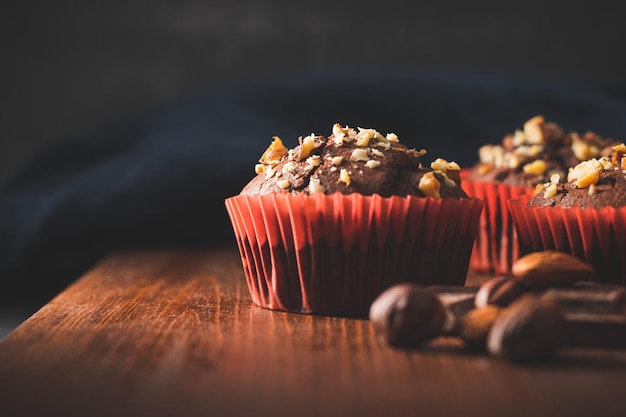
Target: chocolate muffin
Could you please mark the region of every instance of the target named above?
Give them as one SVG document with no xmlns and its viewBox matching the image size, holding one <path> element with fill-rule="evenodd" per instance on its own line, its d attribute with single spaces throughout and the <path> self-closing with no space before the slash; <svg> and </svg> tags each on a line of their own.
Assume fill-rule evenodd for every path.
<svg viewBox="0 0 626 417">
<path fill-rule="evenodd" d="M 461 187 L 460 166 L 438 158 L 427 167 L 420 163 L 426 151 L 407 148 L 394 133 L 384 135 L 373 129 L 355 129 L 335 124 L 329 137 L 312 134 L 298 139 L 300 144 L 288 150 L 277 136 L 254 168 L 257 174 L 238 195 L 226 199 L 225 204 L 232 222 L 252 302 L 260 307 L 291 312 L 339 316 L 366 317 L 375 298 L 387 288 L 399 283 L 463 285 L 483 203 L 481 199 L 469 198 Z"/>
<path fill-rule="evenodd" d="M 610 152 L 610 144 L 615 142 L 611 139 L 604 139 L 590 131 L 582 135 L 575 132 L 568 132 L 555 122 L 546 122 L 543 116 L 536 116 L 525 122 L 523 128 L 505 136 L 499 145 L 484 145 L 479 150 L 480 161 L 472 168 L 463 172 L 464 188 L 470 196 L 485 199 L 485 204 L 479 230 L 470 262 L 470 268 L 480 272 L 503 274 L 511 274 L 511 264 L 520 256 L 518 240 L 506 203 L 509 199 L 531 194 L 535 186 L 549 182 L 555 178 L 564 183 L 569 168 L 585 160 L 602 157 Z"/>
<path fill-rule="evenodd" d="M 456 163 L 438 159 L 428 167 L 421 166 L 420 159 L 427 151 L 411 149 L 400 143 L 396 135 L 392 133 L 385 136 L 373 129 L 355 129 L 334 124 L 332 135 L 327 138 L 313 134 L 299 139 L 300 144 L 289 151 L 277 136 L 261 158 L 256 168 L 257 176 L 243 188 L 240 195 L 259 195 L 277 193 L 297 193 L 312 194 L 320 192 L 326 194 L 336 193 L 370 195 L 377 194 L 384 197 L 413 195 L 418 197 L 449 198 L 467 198 L 467 194 L 461 189 L 460 168 Z"/>
<path fill-rule="evenodd" d="M 570 254 L 593 266 L 595 273 L 595 280 L 608 283 L 626 284 L 626 192 L 626 147 L 623 143 L 612 147 L 614 154 L 610 157 L 593 158 L 577 165 L 569 170 L 566 184 L 560 183 L 559 178 L 553 177 L 551 181 L 537 186 L 535 195 L 509 200 L 508 205 L 519 239 L 520 251 L 522 255 L 533 252 L 547 250 L 556 250 Z"/>
<path fill-rule="evenodd" d="M 626 206 L 626 159 L 624 155 L 626 147 L 623 143 L 613 147 L 614 153 L 612 158 L 604 157 L 597 159 L 593 158 L 582 162 L 570 169 L 567 178 L 567 183 L 560 183 L 559 178 L 553 177 L 551 181 L 537 186 L 534 197 L 528 202 L 529 206 L 570 208 L 572 207 L 600 209 L 609 206 L 617 208 Z"/>
</svg>

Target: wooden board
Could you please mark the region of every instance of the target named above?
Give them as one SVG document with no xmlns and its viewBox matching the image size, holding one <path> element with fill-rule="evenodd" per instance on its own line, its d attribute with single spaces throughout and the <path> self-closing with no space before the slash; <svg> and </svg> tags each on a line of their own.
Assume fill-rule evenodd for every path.
<svg viewBox="0 0 626 417">
<path fill-rule="evenodd" d="M 231 248 L 201 251 L 158 251 L 122 254 L 105 259 L 0 342 L 0 415 L 115 416 L 404 416 L 553 416 L 626 415 L 626 351 L 566 350 L 550 363 L 529 366 L 516 365 L 463 350 L 459 340 L 442 337 L 420 351 L 393 350 L 377 340 L 369 321 L 274 312 L 255 307 L 250 301 L 237 252 Z"/>
</svg>

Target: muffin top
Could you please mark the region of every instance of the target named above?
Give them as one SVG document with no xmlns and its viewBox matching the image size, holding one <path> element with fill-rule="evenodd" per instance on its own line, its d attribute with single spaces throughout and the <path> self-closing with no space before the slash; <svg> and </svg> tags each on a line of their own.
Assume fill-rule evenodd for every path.
<svg viewBox="0 0 626 417">
<path fill-rule="evenodd" d="M 553 177 L 550 182 L 537 185 L 533 198 L 529 201 L 528 206 L 547 207 L 560 207 L 567 208 L 576 207 L 585 208 L 589 207 L 597 209 L 608 206 L 617 208 L 626 206 L 626 144 L 622 143 L 612 147 L 613 153 L 611 157 L 594 158 L 580 163 L 569 170 L 566 184 L 560 183 L 558 178 Z"/>
<path fill-rule="evenodd" d="M 543 116 L 536 116 L 525 122 L 522 130 L 518 130 L 513 134 L 507 134 L 499 145 L 484 145 L 479 150 L 479 163 L 471 170 L 469 178 L 473 180 L 498 182 L 515 186 L 533 187 L 549 181 L 555 173 L 564 181 L 570 168 L 583 161 L 608 155 L 611 151 L 610 146 L 615 145 L 615 141 L 611 139 L 604 139 L 590 131 L 582 135 L 575 132 L 567 132 L 558 124 L 551 122 L 546 122 Z"/>
<path fill-rule="evenodd" d="M 420 159 L 427 151 L 412 149 L 399 142 L 397 135 L 390 133 L 383 135 L 374 129 L 354 128 L 335 124 L 329 137 L 312 134 L 298 139 L 300 145 L 288 150 L 277 136 L 261 157 L 255 168 L 257 175 L 243 189 L 239 195 L 252 195 L 281 193 L 302 194 L 322 193 L 327 194 L 340 193 L 344 194 L 357 193 L 364 195 L 378 194 L 384 197 L 413 195 L 419 197 L 448 198 L 462 198 L 467 197 L 460 184 L 460 168 L 458 164 L 441 159 L 434 160 L 427 168 L 420 163 Z"/>
</svg>

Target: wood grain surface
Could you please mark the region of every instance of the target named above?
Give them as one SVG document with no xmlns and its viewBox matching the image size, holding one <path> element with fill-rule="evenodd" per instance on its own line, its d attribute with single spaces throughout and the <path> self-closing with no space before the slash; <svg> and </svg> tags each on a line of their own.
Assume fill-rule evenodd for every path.
<svg viewBox="0 0 626 417">
<path fill-rule="evenodd" d="M 231 248 L 218 250 L 141 252 L 122 254 L 105 259 L 0 342 L 0 416 L 405 416 L 409 416 L 621 416 L 626 415 L 626 352 L 617 350 L 564 350 L 550 363 L 530 365 L 511 364 L 482 354 L 466 352 L 455 338 L 440 338 L 419 350 L 396 350 L 379 343 L 368 321 L 273 312 L 251 305 L 237 252 Z"/>
</svg>

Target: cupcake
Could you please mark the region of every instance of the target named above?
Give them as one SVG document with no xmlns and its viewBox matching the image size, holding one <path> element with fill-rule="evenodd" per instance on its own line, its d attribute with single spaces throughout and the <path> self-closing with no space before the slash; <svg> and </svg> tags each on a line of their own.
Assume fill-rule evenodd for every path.
<svg viewBox="0 0 626 417">
<path fill-rule="evenodd" d="M 437 158 L 427 168 L 420 162 L 426 150 L 410 149 L 399 142 L 395 133 L 384 135 L 373 129 L 355 129 L 335 124 L 329 137 L 312 134 L 298 138 L 300 144 L 288 150 L 276 136 L 255 167 L 256 175 L 238 195 L 227 199 L 225 203 L 232 222 L 252 300 L 258 306 L 275 310 L 326 315 L 367 317 L 371 303 L 383 290 L 399 282 L 463 285 L 483 200 L 468 197 L 461 187 L 460 168 L 456 163 Z"/>
<path fill-rule="evenodd" d="M 577 165 L 569 170 L 566 183 L 561 183 L 555 175 L 546 183 L 538 185 L 533 196 L 514 199 L 508 202 L 517 233 L 522 254 L 543 250 L 555 250 L 569 253 L 594 266 L 596 281 L 610 283 L 626 284 L 626 156 L 626 146 L 622 143 L 612 147 L 613 153 L 611 157 L 592 158 Z"/>
<path fill-rule="evenodd" d="M 481 218 L 479 230 L 470 262 L 470 268 L 479 272 L 502 274 L 510 274 L 512 264 L 520 255 L 516 233 L 505 201 L 509 199 L 531 194 L 536 186 L 548 182 L 555 175 L 565 179 L 569 168 L 584 160 L 601 156 L 607 153 L 608 145 L 614 141 L 604 139 L 592 132 L 581 135 L 575 132 L 568 132 L 556 123 L 546 121 L 543 116 L 536 116 L 525 122 L 522 129 L 506 135 L 499 145 L 484 145 L 479 150 L 479 162 L 472 168 L 463 172 L 464 188 L 470 196 L 485 199 L 485 205 Z"/>
</svg>

